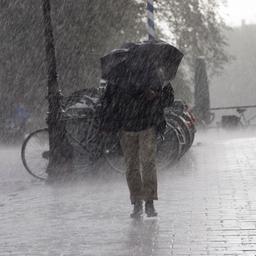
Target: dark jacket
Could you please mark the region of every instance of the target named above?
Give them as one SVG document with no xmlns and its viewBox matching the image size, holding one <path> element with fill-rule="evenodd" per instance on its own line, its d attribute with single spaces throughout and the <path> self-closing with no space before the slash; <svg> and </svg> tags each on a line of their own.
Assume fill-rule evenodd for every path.
<svg viewBox="0 0 256 256">
<path fill-rule="evenodd" d="M 121 129 L 135 132 L 147 129 L 151 127 L 155 127 L 157 131 L 162 132 L 165 127 L 164 109 L 166 102 L 172 103 L 174 98 L 172 93 L 168 96 L 166 92 L 170 93 L 170 90 L 165 90 L 162 88 L 162 84 L 158 76 L 154 72 L 150 72 L 142 79 L 141 85 L 138 79 L 131 78 L 121 79 L 115 82 L 109 82 L 107 86 L 106 91 L 102 99 L 102 107 L 100 112 L 102 130 L 112 132 L 116 132 Z M 171 88 L 170 84 L 168 88 Z"/>
</svg>

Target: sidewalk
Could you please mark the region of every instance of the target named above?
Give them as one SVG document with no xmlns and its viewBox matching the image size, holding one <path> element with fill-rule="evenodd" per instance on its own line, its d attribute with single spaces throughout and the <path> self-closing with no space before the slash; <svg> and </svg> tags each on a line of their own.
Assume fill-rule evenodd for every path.
<svg viewBox="0 0 256 256">
<path fill-rule="evenodd" d="M 124 177 L 115 174 L 109 179 L 94 178 L 74 184 L 53 186 L 45 185 L 29 177 L 21 167 L 18 149 L 0 150 L 0 256 L 10 255 L 31 256 L 43 255 L 76 256 L 82 255 L 91 256 L 130 256 L 203 255 L 237 255 L 256 256 L 256 131 L 250 134 L 241 134 L 210 131 L 205 134 L 198 134 L 195 144 L 181 162 L 169 170 L 159 172 L 159 201 L 155 204 L 160 217 L 150 219 L 145 217 L 138 222 L 128 218 L 132 208 L 129 204 L 129 196 Z M 7 160 L 12 155 L 11 163 Z"/>
</svg>

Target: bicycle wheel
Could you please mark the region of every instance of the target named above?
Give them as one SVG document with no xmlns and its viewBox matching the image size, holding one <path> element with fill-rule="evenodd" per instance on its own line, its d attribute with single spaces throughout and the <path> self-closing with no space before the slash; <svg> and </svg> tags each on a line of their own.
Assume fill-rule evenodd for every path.
<svg viewBox="0 0 256 256">
<path fill-rule="evenodd" d="M 158 137 L 157 142 L 157 146 L 156 163 L 157 167 L 159 170 L 168 168 L 171 164 L 175 163 L 175 161 L 179 159 L 181 152 L 182 148 L 182 144 L 180 140 L 180 135 L 176 128 L 171 124 L 172 123 L 167 122 L 167 127 L 165 133 L 161 136 Z"/>
<path fill-rule="evenodd" d="M 104 149 L 104 156 L 107 162 L 113 170 L 117 171 L 118 173 L 125 174 L 126 170 L 125 162 L 122 151 L 120 143 L 119 136 L 117 135 L 112 135 L 114 136 L 110 136 L 105 140 Z"/>
<path fill-rule="evenodd" d="M 180 141 L 179 135 L 175 127 L 171 124 L 167 122 L 167 127 L 165 133 L 161 136 L 157 136 L 156 148 L 157 146 L 156 153 L 156 165 L 158 170 L 164 169 L 168 167 L 178 159 L 181 153 L 181 147 L 182 143 Z M 108 164 L 116 171 L 124 175 L 126 170 L 125 162 L 120 144 L 118 135 L 113 137 L 109 137 L 105 144 L 104 155 Z"/>
<path fill-rule="evenodd" d="M 103 139 L 103 135 L 100 130 L 100 118 L 99 120 L 97 113 L 92 120 L 87 132 L 86 140 L 86 144 L 89 152 L 90 152 L 91 158 L 95 160 L 99 159 L 102 155 L 103 151 L 102 149 L 103 145 L 102 144 Z"/>
<path fill-rule="evenodd" d="M 28 173 L 32 175 L 32 176 L 41 180 L 46 180 L 47 176 L 46 170 L 49 162 L 49 135 L 48 130 L 49 129 L 45 128 L 44 129 L 40 129 L 33 132 L 27 136 L 22 145 L 21 152 L 21 156 L 23 164 Z"/>
<path fill-rule="evenodd" d="M 190 135 L 191 135 L 190 139 L 189 148 L 191 147 L 194 141 L 196 130 L 196 128 L 194 122 L 195 122 L 192 113 L 187 112 L 183 112 L 182 116 L 187 122 L 188 126 L 190 130 Z"/>
<path fill-rule="evenodd" d="M 173 123 L 174 126 L 180 127 L 184 136 L 184 141 L 185 139 L 183 146 L 182 144 L 181 155 L 182 156 L 187 152 L 190 147 L 192 139 L 192 136 L 190 128 L 189 128 L 187 123 L 185 119 L 181 116 L 179 116 L 173 113 L 168 113 L 166 117 L 167 117 L 168 121 L 169 122 Z"/>
</svg>

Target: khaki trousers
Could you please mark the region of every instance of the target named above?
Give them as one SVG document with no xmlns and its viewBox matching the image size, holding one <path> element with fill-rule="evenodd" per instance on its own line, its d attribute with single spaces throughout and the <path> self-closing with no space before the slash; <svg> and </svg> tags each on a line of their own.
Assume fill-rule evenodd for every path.
<svg viewBox="0 0 256 256">
<path fill-rule="evenodd" d="M 121 131 L 121 145 L 123 153 L 125 158 L 126 166 L 126 176 L 130 194 L 131 203 L 133 204 L 136 200 L 158 200 L 157 189 L 157 177 L 155 160 L 156 150 L 156 134 L 154 128 L 150 128 L 142 131 L 137 132 L 133 132 Z"/>
</svg>

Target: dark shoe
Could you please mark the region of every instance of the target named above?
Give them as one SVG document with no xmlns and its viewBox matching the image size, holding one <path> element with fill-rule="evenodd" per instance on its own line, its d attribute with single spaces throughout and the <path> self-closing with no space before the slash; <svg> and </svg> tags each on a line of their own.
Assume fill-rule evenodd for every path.
<svg viewBox="0 0 256 256">
<path fill-rule="evenodd" d="M 147 215 L 147 217 L 153 217 L 157 216 L 157 213 L 154 207 L 153 200 L 148 200 L 150 201 L 146 201 L 145 204 L 145 212 Z"/>
<path fill-rule="evenodd" d="M 137 218 L 141 217 L 141 216 L 143 213 L 143 208 L 142 201 L 135 201 L 134 206 L 133 212 L 130 214 L 131 219 L 132 218 Z"/>
</svg>

